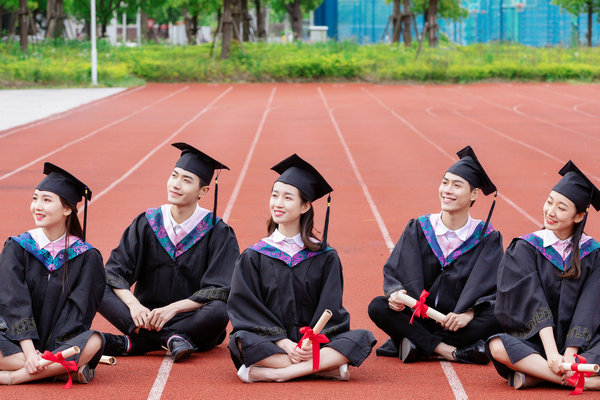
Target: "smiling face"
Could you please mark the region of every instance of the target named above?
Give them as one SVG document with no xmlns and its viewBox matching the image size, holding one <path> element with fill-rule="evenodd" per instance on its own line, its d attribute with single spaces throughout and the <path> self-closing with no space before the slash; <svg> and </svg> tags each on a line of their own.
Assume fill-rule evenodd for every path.
<svg viewBox="0 0 600 400">
<path fill-rule="evenodd" d="M 299 190 L 294 186 L 277 181 L 274 183 L 269 203 L 271 215 L 273 222 L 281 226 L 297 225 L 299 230 L 300 222 L 300 216 L 308 211 L 311 206 L 310 202 L 304 202 L 301 197 Z"/>
<path fill-rule="evenodd" d="M 177 166 L 172 172 L 167 182 L 167 194 L 168 202 L 173 205 L 182 207 L 189 206 L 193 204 L 197 204 L 198 200 L 208 192 L 209 188 L 208 186 L 201 187 L 200 178 L 196 175 Z"/>
<path fill-rule="evenodd" d="M 543 213 L 544 227 L 549 230 L 553 231 L 558 238 L 562 240 L 566 239 L 572 235 L 574 230 L 574 224 L 582 221 L 584 217 L 585 213 L 577 213 L 575 204 L 565 196 L 555 191 L 551 191 L 543 207 Z"/>
<path fill-rule="evenodd" d="M 36 190 L 34 192 L 30 209 L 33 216 L 36 226 L 48 230 L 52 230 L 58 227 L 65 228 L 67 216 L 71 214 L 72 210 L 70 208 L 63 206 L 59 196 L 53 192 Z"/>
<path fill-rule="evenodd" d="M 470 207 L 472 202 L 477 199 L 480 190 L 476 188 L 472 190 L 470 184 L 463 178 L 450 172 L 446 172 L 439 187 L 439 195 L 442 211 L 450 213 L 468 210 Z"/>
</svg>

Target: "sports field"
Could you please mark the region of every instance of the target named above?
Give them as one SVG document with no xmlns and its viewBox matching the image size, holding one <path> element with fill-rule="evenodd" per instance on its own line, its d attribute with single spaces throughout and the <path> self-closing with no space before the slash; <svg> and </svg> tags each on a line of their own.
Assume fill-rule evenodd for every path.
<svg viewBox="0 0 600 400">
<path fill-rule="evenodd" d="M 382 265 L 410 218 L 440 210 L 436 192 L 443 173 L 457 159 L 455 152 L 469 143 L 500 191 L 492 223 L 503 235 L 505 248 L 512 238 L 541 228 L 541 204 L 558 178 L 557 170 L 570 158 L 596 183 L 600 183 L 600 85 L 538 84 L 410 85 L 316 84 L 156 84 L 132 89 L 50 118 L 0 132 L 0 237 L 15 235 L 34 227 L 28 208 L 33 189 L 40 182 L 43 161 L 53 162 L 78 175 L 94 191 L 88 219 L 88 239 L 107 259 L 125 227 L 144 209 L 166 203 L 166 180 L 180 153 L 168 144 L 182 140 L 200 148 L 232 168 L 219 176 L 219 215 L 234 228 L 242 250 L 265 236 L 270 187 L 277 175 L 268 168 L 295 151 L 317 168 L 333 187 L 329 241 L 343 260 L 345 285 L 344 302 L 352 317 L 352 328 L 372 329 L 381 346 L 386 336 L 368 319 L 367 306 L 373 297 L 382 294 Z M 571 390 L 555 387 L 540 387 L 515 392 L 489 365 L 484 367 L 435 361 L 404 365 L 400 360 L 370 356 L 360 368 L 352 368 L 350 383 L 309 379 L 281 384 L 267 383 L 243 384 L 238 380 L 225 343 L 210 352 L 194 354 L 188 361 L 174 365 L 159 351 L 143 357 L 121 357 L 115 366 L 98 366 L 96 381 L 64 391 L 61 384 L 47 382 L 0 388 L 2 399 L 124 399 L 338 399 L 528 399 L 565 399 Z M 470 214 L 484 220 L 492 199 L 480 197 Z M 585 229 L 589 235 L 599 237 L 600 216 L 592 212 Z M 322 228 L 325 200 L 316 201 L 317 227 Z M 117 332 L 99 315 L 92 328 Z M 585 392 L 581 398 L 597 398 L 598 394 Z M 212 208 L 211 196 L 200 204 Z"/>
</svg>

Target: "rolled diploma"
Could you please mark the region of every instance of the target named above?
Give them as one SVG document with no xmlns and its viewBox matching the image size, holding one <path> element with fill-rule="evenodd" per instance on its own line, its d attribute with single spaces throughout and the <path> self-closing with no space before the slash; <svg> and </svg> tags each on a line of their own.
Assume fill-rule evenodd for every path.
<svg viewBox="0 0 600 400">
<path fill-rule="evenodd" d="M 328 309 L 326 309 L 321 316 L 315 325 L 313 329 L 314 334 L 319 334 L 320 332 L 324 327 L 332 316 L 332 312 Z M 307 347 L 311 345 L 311 341 L 306 339 L 303 343 L 302 347 Z"/>
<path fill-rule="evenodd" d="M 76 354 L 80 353 L 80 351 L 79 347 L 75 346 L 72 347 L 67 349 L 66 349 L 61 352 L 64 359 L 66 359 Z M 38 363 L 42 366 L 47 366 L 54 363 L 53 361 L 43 359 Z"/>
<path fill-rule="evenodd" d="M 577 367 L 577 371 L 582 372 L 591 372 L 598 373 L 600 370 L 600 366 L 597 364 L 578 364 Z M 563 370 L 564 369 L 568 371 L 571 371 L 571 367 L 572 363 L 562 363 Z"/>
<path fill-rule="evenodd" d="M 100 360 L 99 362 L 103 364 L 113 365 L 116 364 L 116 360 L 115 357 L 109 356 L 105 356 L 103 355 Z"/>
<path fill-rule="evenodd" d="M 394 293 L 395 297 L 403 302 L 403 303 L 412 308 L 416 305 L 417 301 L 413 298 L 399 291 Z M 446 316 L 433 308 L 429 307 L 426 313 L 428 317 L 440 323 L 446 318 Z"/>
</svg>

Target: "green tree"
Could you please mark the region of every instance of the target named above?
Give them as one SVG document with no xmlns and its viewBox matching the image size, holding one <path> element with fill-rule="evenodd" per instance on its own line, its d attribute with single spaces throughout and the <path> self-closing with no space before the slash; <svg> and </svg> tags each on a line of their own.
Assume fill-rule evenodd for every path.
<svg viewBox="0 0 600 400">
<path fill-rule="evenodd" d="M 426 29 L 423 34 L 427 33 L 429 45 L 434 47 L 437 46 L 438 39 L 437 35 L 438 27 L 437 21 L 438 17 L 457 21 L 467 17 L 468 15 L 468 11 L 460 6 L 460 0 L 413 0 L 413 11 L 420 14 L 422 13 L 425 17 Z"/>
<path fill-rule="evenodd" d="M 4 15 L 15 12 L 19 8 L 19 4 L 18 0 L 0 0 L 0 37 L 4 36 L 4 31 L 10 32 L 14 31 L 14 26 L 16 22 L 14 14 L 12 20 L 10 24 L 11 26 L 2 26 L 2 23 Z"/>
<path fill-rule="evenodd" d="M 592 38 L 593 16 L 594 13 L 599 13 L 598 19 L 600 22 L 600 0 L 553 0 L 553 3 L 559 6 L 564 9 L 571 14 L 578 15 L 582 13 L 586 13 L 587 15 L 588 30 L 586 36 L 587 42 L 587 46 L 590 47 L 592 46 Z"/>
<path fill-rule="evenodd" d="M 291 25 L 295 40 L 300 40 L 302 37 L 302 25 L 303 15 L 315 10 L 324 0 L 271 0 L 270 4 L 275 11 L 284 9 L 290 17 Z"/>
<path fill-rule="evenodd" d="M 186 29 L 186 33 L 189 44 L 195 44 L 200 21 L 206 23 L 210 21 L 211 16 L 217 12 L 221 6 L 221 0 L 168 0 L 168 6 L 176 9 L 180 9 L 184 18 Z"/>
</svg>

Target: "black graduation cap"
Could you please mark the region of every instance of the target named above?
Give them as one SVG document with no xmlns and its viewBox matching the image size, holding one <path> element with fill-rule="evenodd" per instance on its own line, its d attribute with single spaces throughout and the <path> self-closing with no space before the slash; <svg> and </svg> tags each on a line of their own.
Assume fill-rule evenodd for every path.
<svg viewBox="0 0 600 400">
<path fill-rule="evenodd" d="M 178 142 L 180 143 L 173 143 L 172 146 L 182 150 L 181 155 L 175 166 L 195 174 L 206 183 L 210 184 L 215 170 L 225 169 L 229 170 L 228 167 L 192 146 L 186 143 Z"/>
<path fill-rule="evenodd" d="M 46 176 L 35 189 L 42 191 L 48 191 L 58 195 L 71 205 L 75 207 L 84 197 L 85 201 L 84 213 L 83 236 L 81 239 L 85 241 L 87 218 L 87 202 L 92 198 L 92 192 L 87 185 L 65 170 L 49 162 L 45 162 L 43 172 Z"/>
<path fill-rule="evenodd" d="M 467 146 L 461 150 L 456 154 L 461 158 L 446 171 L 450 172 L 463 178 L 469 182 L 473 187 L 480 188 L 486 196 L 498 190 L 497 189 L 478 160 L 473 150 L 470 146 Z"/>
<path fill-rule="evenodd" d="M 488 226 L 495 206 L 497 195 L 497 189 L 478 160 L 473 150 L 469 145 L 457 152 L 457 156 L 461 159 L 451 166 L 447 171 L 463 178 L 469 182 L 473 187 L 480 188 L 484 195 L 488 195 L 494 192 L 494 198 L 487 218 L 480 236 L 484 236 Z"/>
<path fill-rule="evenodd" d="M 570 159 L 558 173 L 563 177 L 553 188 L 553 190 L 563 195 L 573 202 L 577 208 L 577 212 L 581 212 L 588 211 L 590 204 L 597 210 L 595 211 L 600 211 L 600 191 Z"/>
<path fill-rule="evenodd" d="M 215 170 L 225 169 L 230 170 L 228 167 L 192 146 L 186 143 L 180 142 L 176 143 L 173 143 L 172 146 L 182 151 L 181 155 L 175 166 L 190 172 L 196 175 L 207 184 L 210 184 Z M 218 173 L 215 182 L 215 188 L 213 214 L 213 226 L 216 222 L 218 191 Z"/>
<path fill-rule="evenodd" d="M 296 154 L 293 154 L 271 168 L 281 176 L 276 180 L 293 186 L 300 190 L 309 201 L 312 202 L 328 194 L 327 204 L 327 208 L 323 233 L 322 247 L 326 247 L 327 236 L 330 210 L 331 193 L 333 189 L 315 168 Z"/>
</svg>

